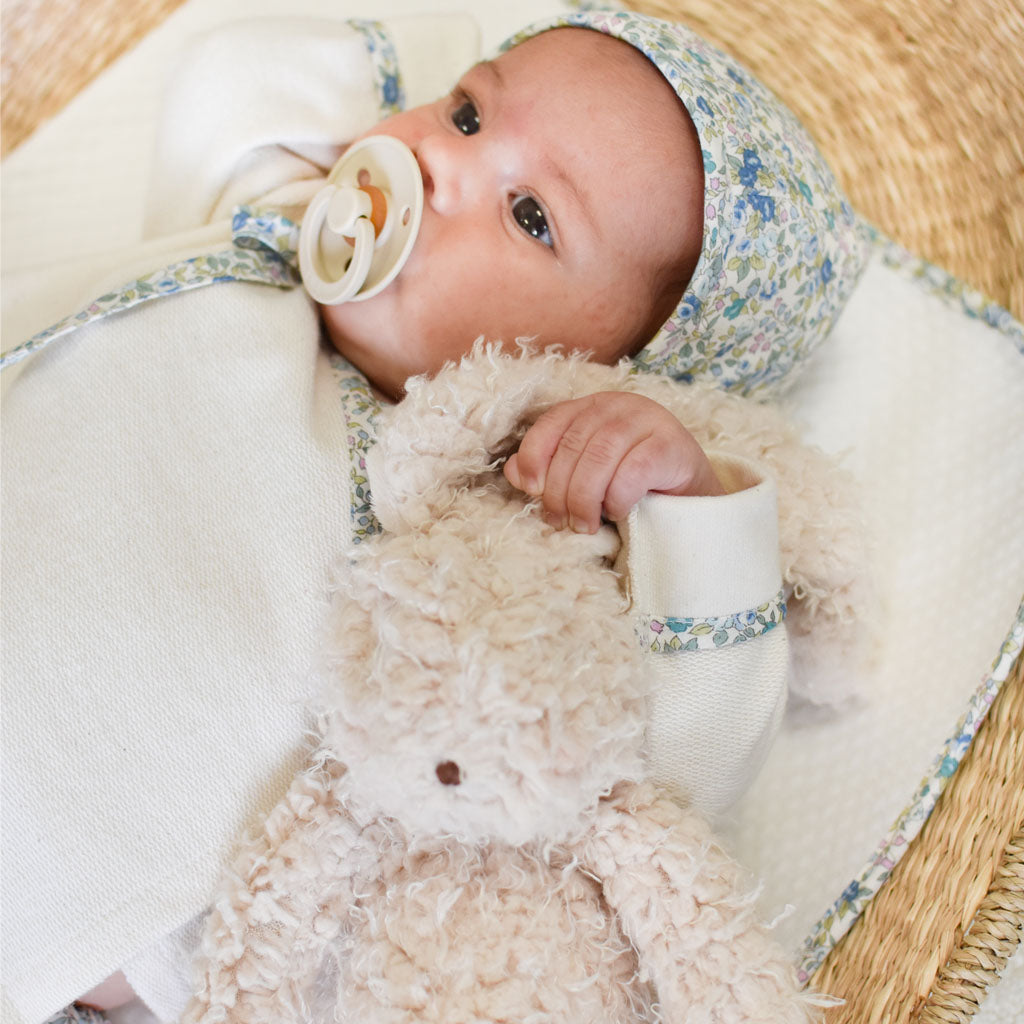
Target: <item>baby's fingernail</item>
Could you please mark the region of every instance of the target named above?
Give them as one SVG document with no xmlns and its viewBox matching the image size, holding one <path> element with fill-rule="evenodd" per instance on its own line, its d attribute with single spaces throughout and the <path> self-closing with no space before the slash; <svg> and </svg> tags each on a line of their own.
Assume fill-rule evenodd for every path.
<svg viewBox="0 0 1024 1024">
<path fill-rule="evenodd" d="M 544 519 L 546 523 L 556 529 L 560 530 L 564 529 L 566 525 L 566 521 L 565 517 L 549 512 L 544 512 Z"/>
<path fill-rule="evenodd" d="M 569 524 L 572 531 L 578 534 L 584 534 L 590 532 L 588 525 L 584 521 L 570 515 Z"/>
<path fill-rule="evenodd" d="M 522 489 L 528 494 L 535 497 L 540 497 L 543 493 L 543 480 L 538 480 L 532 477 L 527 477 L 522 480 Z"/>
<path fill-rule="evenodd" d="M 509 482 L 516 488 L 520 490 L 525 489 L 519 473 L 515 458 L 513 457 L 506 462 L 504 469 L 504 474 Z"/>
</svg>

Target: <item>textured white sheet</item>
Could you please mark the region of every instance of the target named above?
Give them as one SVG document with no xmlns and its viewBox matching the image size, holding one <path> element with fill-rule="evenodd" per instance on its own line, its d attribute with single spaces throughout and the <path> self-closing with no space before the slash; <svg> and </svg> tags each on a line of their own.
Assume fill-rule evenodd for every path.
<svg viewBox="0 0 1024 1024">
<path fill-rule="evenodd" d="M 796 908 L 779 926 L 781 936 L 795 947 L 846 884 L 856 876 L 915 789 L 995 657 L 1013 621 L 1024 580 L 1024 357 L 1007 336 L 963 314 L 956 306 L 875 259 L 834 332 L 818 353 L 794 396 L 795 412 L 810 426 L 809 435 L 827 449 L 848 452 L 847 463 L 860 479 L 877 549 L 875 561 L 883 615 L 877 667 L 866 683 L 865 702 L 839 717 L 790 716 L 759 779 L 738 806 L 727 829 L 741 858 L 765 878 L 765 908 L 777 913 L 787 902 Z"/>
<path fill-rule="evenodd" d="M 867 703 L 838 719 L 790 719 L 758 783 L 725 826 L 740 855 L 765 881 L 765 907 L 772 913 L 791 903 L 796 909 L 779 927 L 782 938 L 794 946 L 859 869 L 909 797 L 998 649 L 1016 610 L 1024 580 L 1024 539 L 1019 528 L 1024 504 L 1024 360 L 1009 339 L 876 261 L 861 285 L 832 340 L 822 349 L 793 399 L 816 440 L 832 450 L 850 449 L 849 463 L 864 482 L 866 503 L 877 529 L 881 594 L 885 613 L 878 672 L 866 683 Z M 191 0 L 4 162 L 2 175 L 5 326 L 17 320 L 22 272 L 61 256 L 87 255 L 139 238 L 160 83 L 186 37 L 234 18 L 288 13 L 343 17 L 420 13 L 424 0 Z M 564 6 L 549 0 L 509 4 L 477 1 L 471 7 L 481 23 L 485 50 L 525 22 Z M 4 347 L 20 340 L 5 332 Z"/>
</svg>

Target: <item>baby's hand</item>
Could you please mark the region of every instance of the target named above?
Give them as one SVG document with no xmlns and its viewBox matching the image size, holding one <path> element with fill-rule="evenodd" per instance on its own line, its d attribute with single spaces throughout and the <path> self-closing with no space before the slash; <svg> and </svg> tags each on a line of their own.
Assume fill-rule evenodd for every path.
<svg viewBox="0 0 1024 1024">
<path fill-rule="evenodd" d="M 701 447 L 690 432 L 665 408 L 644 396 L 622 392 L 604 392 L 552 406 L 527 432 L 518 451 L 509 458 L 503 470 L 511 485 L 542 500 L 545 519 L 557 528 L 571 527 L 574 531 L 592 533 L 598 529 L 602 514 L 614 521 L 624 519 L 635 504 L 650 491 L 674 495 L 719 495 L 725 493 Z"/>
</svg>

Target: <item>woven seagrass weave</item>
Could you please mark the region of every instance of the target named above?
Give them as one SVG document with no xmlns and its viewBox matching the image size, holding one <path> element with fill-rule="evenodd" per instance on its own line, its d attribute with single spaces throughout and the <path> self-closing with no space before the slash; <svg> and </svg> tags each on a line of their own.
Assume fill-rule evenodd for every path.
<svg viewBox="0 0 1024 1024">
<path fill-rule="evenodd" d="M 179 6 L 184 0 L 0 0 L 0 151 L 4 156 L 27 138 L 38 125 L 60 111 L 86 84 Z"/>
</svg>

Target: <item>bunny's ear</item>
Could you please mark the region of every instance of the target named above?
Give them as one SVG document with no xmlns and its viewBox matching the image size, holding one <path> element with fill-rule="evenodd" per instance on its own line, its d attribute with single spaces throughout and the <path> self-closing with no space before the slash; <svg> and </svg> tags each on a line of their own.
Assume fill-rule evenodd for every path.
<svg viewBox="0 0 1024 1024">
<path fill-rule="evenodd" d="M 496 469 L 502 459 L 514 450 L 527 427 L 550 405 L 583 393 L 611 387 L 621 370 L 584 363 L 581 357 L 565 357 L 550 351 L 543 355 L 503 354 L 498 346 L 477 342 L 470 354 L 431 378 L 417 376 L 406 383 L 406 397 L 383 417 L 378 442 L 366 458 L 375 514 L 388 532 L 414 529 L 448 509 L 457 491 L 479 477 Z"/>
</svg>

